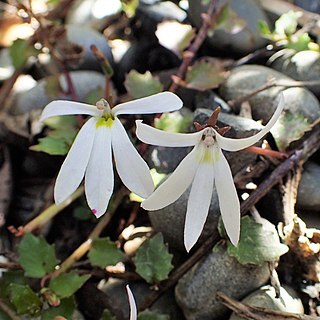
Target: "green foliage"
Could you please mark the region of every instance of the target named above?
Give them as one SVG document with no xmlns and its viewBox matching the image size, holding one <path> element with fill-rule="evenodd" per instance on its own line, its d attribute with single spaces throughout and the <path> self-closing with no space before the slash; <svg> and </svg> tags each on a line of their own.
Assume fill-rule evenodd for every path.
<svg viewBox="0 0 320 320">
<path fill-rule="evenodd" d="M 104 94 L 104 89 L 100 87 L 97 88 L 89 92 L 85 98 L 85 102 L 92 105 L 95 105 L 97 101 L 98 101 L 103 97 L 105 93 Z"/>
<path fill-rule="evenodd" d="M 74 311 L 75 309 L 75 302 L 73 297 L 71 297 L 66 299 L 62 299 L 60 305 L 56 307 L 50 307 L 42 312 L 41 317 L 42 320 L 51 320 L 58 316 L 63 317 L 67 319 L 71 319 Z"/>
<path fill-rule="evenodd" d="M 138 314 L 138 320 L 170 320 L 170 319 L 169 315 L 160 314 L 154 311 L 148 310 L 148 309 Z"/>
<path fill-rule="evenodd" d="M 156 118 L 155 121 L 155 127 L 161 130 L 172 132 L 180 133 L 183 132 L 187 132 L 192 122 L 193 118 L 191 113 L 185 116 L 180 113 L 182 112 L 177 111 L 176 112 L 166 113 L 162 114 L 160 118 Z"/>
<path fill-rule="evenodd" d="M 312 124 L 309 123 L 308 119 L 301 114 L 292 113 L 290 110 L 286 110 L 286 111 L 282 113 L 279 119 L 277 124 L 271 131 L 275 140 L 280 151 L 285 151 L 289 145 L 293 142 L 298 140 L 308 131 L 312 129 Z"/>
<path fill-rule="evenodd" d="M 163 86 L 157 78 L 153 77 L 150 71 L 147 71 L 143 74 L 138 73 L 136 70 L 131 70 L 126 76 L 124 84 L 130 96 L 136 99 L 152 95 L 160 92 L 163 90 Z"/>
<path fill-rule="evenodd" d="M 135 14 L 137 8 L 139 4 L 139 0 L 121 0 L 122 6 L 123 11 L 124 11 L 129 18 L 133 17 Z"/>
<path fill-rule="evenodd" d="M 30 277 L 38 278 L 42 277 L 48 273 L 53 271 L 58 262 L 56 258 L 55 253 L 54 245 L 49 245 L 44 238 L 35 236 L 28 232 L 22 239 L 18 247 L 19 258 L 19 262 L 25 271 L 25 274 Z"/>
<path fill-rule="evenodd" d="M 104 268 L 109 265 L 115 265 L 119 262 L 124 261 L 126 255 L 122 251 L 118 249 L 115 243 L 108 238 L 99 238 L 94 240 L 91 248 L 88 254 L 88 256 L 92 265 L 97 266 Z"/>
<path fill-rule="evenodd" d="M 13 64 L 16 69 L 17 69 L 23 66 L 27 61 L 29 57 L 36 55 L 38 51 L 31 45 L 30 44 L 28 40 L 20 39 L 16 39 L 13 43 L 10 48 L 10 56 Z"/>
<path fill-rule="evenodd" d="M 285 254 L 288 250 L 287 246 L 280 243 L 279 237 L 274 225 L 265 219 L 261 219 L 261 223 L 258 223 L 248 216 L 246 216 L 241 219 L 241 225 L 240 240 L 237 247 L 228 242 L 228 253 L 237 259 L 240 264 L 251 264 L 260 265 L 267 261 L 277 261 L 281 255 Z"/>
<path fill-rule="evenodd" d="M 188 88 L 204 91 L 209 89 L 216 88 L 225 80 L 226 74 L 221 64 L 218 60 L 210 57 L 206 57 L 199 60 L 192 66 L 188 70 L 186 76 L 186 82 L 184 86 Z"/>
<path fill-rule="evenodd" d="M 12 283 L 9 288 L 10 292 L 9 297 L 10 295 L 10 301 L 15 307 L 19 315 L 20 314 L 24 314 L 35 315 L 40 312 L 42 305 L 41 301 L 35 292 L 27 285 L 23 285 Z"/>
<path fill-rule="evenodd" d="M 0 297 L 4 299 L 8 297 L 10 292 L 10 285 L 14 283 L 14 284 L 25 285 L 27 284 L 26 278 L 24 276 L 24 272 L 19 270 L 20 271 L 9 271 L 4 273 L 0 279 Z"/>
<path fill-rule="evenodd" d="M 50 129 L 46 137 L 39 139 L 39 144 L 30 147 L 31 150 L 36 151 L 43 152 L 47 153 L 51 155 L 66 155 L 75 137 L 77 132 L 77 128 L 76 117 L 72 116 L 61 116 L 50 118 L 45 121 L 46 124 Z"/>
<path fill-rule="evenodd" d="M 50 280 L 49 287 L 60 299 L 71 297 L 77 290 L 81 288 L 84 283 L 90 278 L 90 275 L 86 275 L 80 276 L 74 272 L 71 272 L 67 273 L 63 273 L 57 277 Z"/>
<path fill-rule="evenodd" d="M 274 32 L 278 34 L 292 35 L 296 32 L 298 24 L 298 19 L 303 15 L 301 14 L 303 13 L 299 12 L 290 11 L 280 16 L 278 20 L 275 23 L 275 28 Z"/>
<path fill-rule="evenodd" d="M 266 38 L 283 46 L 288 49 L 292 49 L 296 52 L 307 50 L 319 51 L 319 45 L 312 41 L 308 33 L 297 30 L 298 24 L 298 20 L 301 16 L 301 12 L 290 11 L 279 17 L 279 19 L 275 23 L 275 28 L 273 32 L 270 29 L 268 25 L 265 21 L 259 21 L 259 25 L 258 25 L 261 35 Z"/>
<path fill-rule="evenodd" d="M 89 220 L 93 218 L 93 215 L 90 209 L 88 209 L 87 205 L 86 207 L 82 206 L 77 206 L 73 211 L 73 217 L 79 220 L 85 221 Z"/>
<path fill-rule="evenodd" d="M 102 315 L 101 320 L 116 320 L 116 319 L 109 310 L 105 309 Z"/>
<path fill-rule="evenodd" d="M 52 98 L 53 99 L 57 97 L 63 90 L 60 83 L 60 79 L 59 75 L 55 75 L 55 76 L 48 77 L 45 83 L 45 91 L 48 97 Z"/>
<path fill-rule="evenodd" d="M 226 3 L 219 10 L 216 22 L 214 26 L 214 29 L 220 29 L 228 33 L 234 34 L 238 33 L 245 28 L 247 24 L 245 20 L 240 17 L 230 6 L 230 5 Z"/>
<path fill-rule="evenodd" d="M 136 255 L 133 259 L 136 267 L 136 272 L 142 277 L 149 283 L 155 283 L 167 279 L 168 275 L 173 267 L 171 263 L 173 255 L 168 252 L 168 248 L 164 243 L 162 234 L 158 233 L 152 238 L 146 240 L 140 247 L 137 251 Z"/>
</svg>

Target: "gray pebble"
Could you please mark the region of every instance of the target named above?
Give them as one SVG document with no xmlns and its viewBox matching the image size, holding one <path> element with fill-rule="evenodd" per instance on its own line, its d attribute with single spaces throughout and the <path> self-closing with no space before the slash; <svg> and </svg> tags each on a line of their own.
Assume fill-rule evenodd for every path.
<svg viewBox="0 0 320 320">
<path fill-rule="evenodd" d="M 319 188 L 320 174 L 320 167 L 318 164 L 311 162 L 307 162 L 304 167 L 304 171 L 303 171 L 298 190 L 297 201 L 297 207 L 302 211 L 304 210 L 309 211 L 313 211 L 317 212 L 320 211 L 320 192 Z"/>
<path fill-rule="evenodd" d="M 271 285 L 267 285 L 260 288 L 252 293 L 248 296 L 244 298 L 241 302 L 247 305 L 256 307 L 265 308 L 271 310 L 286 312 L 289 312 L 297 314 L 304 314 L 304 309 L 301 300 L 293 289 L 287 286 L 283 287 L 280 287 L 280 297 L 277 299 L 275 290 Z M 233 312 L 229 320 L 244 320 L 245 318 L 239 316 L 234 313 Z"/>
<path fill-rule="evenodd" d="M 37 85 L 28 91 L 17 93 L 14 97 L 10 111 L 12 115 L 17 115 L 26 113 L 32 110 L 41 109 L 51 101 L 59 99 L 70 100 L 70 96 L 66 96 L 65 94 L 61 93 L 54 97 L 49 96 L 46 90 L 47 85 L 50 80 L 54 79 L 55 76 L 50 76 L 40 80 Z M 72 71 L 70 74 L 79 101 L 84 102 L 88 94 L 92 91 L 99 88 L 104 88 L 105 82 L 105 77 L 100 73 L 92 71 Z M 59 79 L 61 87 L 65 91 L 67 90 L 66 81 L 64 75 L 60 75 Z"/>
<path fill-rule="evenodd" d="M 258 288 L 267 282 L 269 278 L 269 269 L 266 263 L 260 266 L 250 265 L 242 265 L 234 258 L 229 256 L 224 245 L 217 244 L 209 255 L 199 262 L 179 280 L 175 291 L 176 295 L 176 299 L 183 311 L 186 319 L 191 320 L 225 320 L 230 312 L 221 302 L 216 299 L 216 293 L 220 291 L 235 299 L 241 299 L 254 290 Z"/>
<path fill-rule="evenodd" d="M 239 16 L 241 18 L 245 20 L 247 25 L 239 32 L 234 34 L 228 33 L 222 30 L 215 30 L 214 35 L 208 38 L 209 43 L 212 48 L 227 51 L 230 55 L 230 52 L 234 54 L 246 54 L 264 46 L 268 42 L 262 38 L 258 29 L 258 24 L 259 20 L 269 21 L 263 10 L 255 0 L 244 0 L 240 1 L 236 0 L 229 0 L 230 6 Z M 198 27 L 202 24 L 201 13 L 207 11 L 208 5 L 202 5 L 200 0 L 189 0 L 189 16 L 192 22 Z"/>
</svg>

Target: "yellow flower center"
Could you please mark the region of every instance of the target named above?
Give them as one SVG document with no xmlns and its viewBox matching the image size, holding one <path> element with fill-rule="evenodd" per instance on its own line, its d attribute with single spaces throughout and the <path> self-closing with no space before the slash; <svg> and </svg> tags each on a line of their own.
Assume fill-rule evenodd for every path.
<svg viewBox="0 0 320 320">
<path fill-rule="evenodd" d="M 98 128 L 102 126 L 105 126 L 111 128 L 112 125 L 114 121 L 114 118 L 112 114 L 110 113 L 106 114 L 105 114 L 100 118 L 99 119 L 96 124 L 97 129 Z"/>
</svg>

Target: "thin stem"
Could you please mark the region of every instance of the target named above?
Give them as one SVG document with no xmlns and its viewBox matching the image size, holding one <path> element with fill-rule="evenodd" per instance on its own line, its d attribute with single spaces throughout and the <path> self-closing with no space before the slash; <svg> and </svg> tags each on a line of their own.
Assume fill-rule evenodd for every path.
<svg viewBox="0 0 320 320">
<path fill-rule="evenodd" d="M 170 92 L 175 92 L 178 87 L 179 81 L 184 80 L 187 72 L 188 67 L 192 61 L 196 53 L 197 52 L 207 36 L 208 32 L 214 21 L 217 4 L 217 0 L 211 0 L 207 13 L 202 15 L 203 21 L 202 25 L 199 30 L 196 36 L 188 49 L 184 52 L 182 64 L 181 64 L 177 74 L 172 78 L 177 80 L 173 81 L 169 89 Z"/>
<path fill-rule="evenodd" d="M 10 308 L 1 298 L 0 300 L 0 309 L 6 313 L 11 320 L 21 320 L 21 318 L 17 315 L 15 311 Z"/>
<path fill-rule="evenodd" d="M 44 225 L 54 217 L 65 208 L 73 202 L 78 198 L 84 193 L 84 187 L 82 186 L 76 190 L 70 197 L 58 205 L 54 204 L 53 204 L 24 226 L 22 226 L 17 229 L 11 226 L 7 228 L 17 236 L 21 236 L 28 232 L 32 232 L 37 229 Z"/>
<path fill-rule="evenodd" d="M 52 277 L 56 277 L 66 271 L 72 267 L 74 263 L 81 259 L 90 249 L 94 240 L 99 237 L 101 233 L 109 223 L 114 214 L 121 203 L 125 195 L 127 195 L 127 189 L 121 188 L 114 197 L 113 201 L 112 206 L 109 210 L 98 223 L 90 234 L 87 240 L 80 245 L 59 267 L 53 274 Z"/>
<path fill-rule="evenodd" d="M 251 306 L 242 303 L 232 298 L 221 292 L 217 292 L 217 298 L 227 307 L 232 310 L 238 315 L 245 319 L 252 320 L 316 320 L 319 318 L 313 316 L 305 315 L 301 315 L 293 313 L 278 311 L 273 310 L 259 307 Z"/>
</svg>

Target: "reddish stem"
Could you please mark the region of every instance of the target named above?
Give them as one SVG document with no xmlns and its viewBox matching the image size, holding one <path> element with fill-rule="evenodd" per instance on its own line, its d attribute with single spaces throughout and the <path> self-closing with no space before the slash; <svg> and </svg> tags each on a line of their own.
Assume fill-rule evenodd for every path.
<svg viewBox="0 0 320 320">
<path fill-rule="evenodd" d="M 184 81 L 187 71 L 187 70 L 195 55 L 204 41 L 211 26 L 214 20 L 216 11 L 217 4 L 217 0 L 211 0 L 207 13 L 203 13 L 202 16 L 203 22 L 196 36 L 190 46 L 183 54 L 183 60 L 181 65 L 177 74 L 172 76 L 173 79 L 175 79 L 169 87 L 169 91 L 175 92 L 179 85 L 179 81 Z"/>
</svg>

